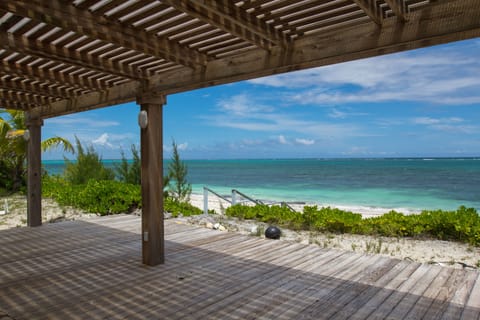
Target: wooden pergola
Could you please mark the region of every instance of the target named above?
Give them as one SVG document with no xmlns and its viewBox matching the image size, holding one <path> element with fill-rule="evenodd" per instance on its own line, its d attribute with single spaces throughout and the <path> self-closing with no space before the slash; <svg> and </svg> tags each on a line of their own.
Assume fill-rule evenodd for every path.
<svg viewBox="0 0 480 320">
<path fill-rule="evenodd" d="M 480 0 L 176 0 L 1 0 L 0 8 L 0 108 L 25 110 L 30 137 L 28 144 L 28 226 L 41 225 L 41 161 L 40 142 L 43 119 L 134 101 L 141 106 L 142 121 L 141 130 L 142 192 L 143 199 L 142 234 L 143 262 L 149 266 L 164 262 L 164 244 L 162 184 L 162 109 L 168 94 L 258 77 L 320 66 L 472 38 L 480 36 Z"/>
</svg>

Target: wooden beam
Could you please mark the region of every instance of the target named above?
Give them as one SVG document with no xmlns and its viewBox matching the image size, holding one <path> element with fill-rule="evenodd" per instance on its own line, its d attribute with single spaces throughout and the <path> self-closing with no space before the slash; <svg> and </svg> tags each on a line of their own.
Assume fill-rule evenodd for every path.
<svg viewBox="0 0 480 320">
<path fill-rule="evenodd" d="M 53 102 L 47 105 L 40 106 L 31 110 L 31 114 L 44 119 L 47 118 L 100 108 L 128 102 L 134 101 L 139 91 L 140 83 L 135 81 L 115 86 L 109 89 L 91 92 L 70 99 Z"/>
<path fill-rule="evenodd" d="M 392 10 L 396 17 L 402 21 L 406 21 L 406 12 L 407 14 L 406 5 L 404 1 L 405 0 L 385 0 L 385 1 Z"/>
<path fill-rule="evenodd" d="M 126 67 L 122 64 L 114 64 L 109 61 L 99 57 L 72 49 L 40 41 L 36 39 L 30 39 L 12 34 L 8 34 L 0 31 L 0 43 L 2 48 L 23 54 L 46 59 L 56 62 L 60 62 L 79 67 L 85 68 L 99 72 L 103 72 L 132 79 L 140 79 L 141 75 L 130 68 Z"/>
<path fill-rule="evenodd" d="M 0 73 L 27 78 L 33 80 L 44 82 L 46 81 L 60 85 L 65 84 L 75 87 L 91 90 L 104 89 L 109 87 L 105 83 L 99 82 L 88 77 L 81 77 L 77 75 L 72 75 L 68 72 L 61 72 L 65 67 L 58 69 L 61 71 L 51 71 L 48 67 L 40 68 L 33 66 L 29 66 L 25 64 L 16 63 L 12 61 L 1 60 L 0 65 Z"/>
<path fill-rule="evenodd" d="M 450 0 L 441 2 L 410 13 L 407 22 L 400 22 L 395 19 L 385 19 L 380 27 L 374 24 L 366 23 L 346 28 L 341 31 L 335 30 L 298 39 L 290 52 L 286 52 L 274 47 L 269 53 L 262 50 L 253 50 L 241 55 L 217 60 L 209 62 L 203 72 L 188 70 L 184 69 L 153 76 L 149 80 L 151 92 L 169 94 L 221 84 L 250 79 L 287 72 L 328 65 L 365 58 L 409 50 L 462 40 L 480 37 L 480 8 L 477 0 Z"/>
<path fill-rule="evenodd" d="M 28 104 L 37 105 L 41 105 L 50 103 L 56 100 L 55 98 L 52 98 L 35 94 L 31 94 L 23 92 L 17 91 L 8 90 L 0 89 L 0 97 L 5 100 L 10 101 L 16 101 Z"/>
<path fill-rule="evenodd" d="M 86 91 L 77 88 L 62 86 L 55 84 L 51 84 L 44 82 L 33 81 L 23 78 L 18 78 L 16 79 L 11 77 L 7 78 L 2 76 L 6 76 L 0 72 L 0 89 L 14 90 L 26 93 L 35 94 L 66 99 L 67 98 L 75 97 Z"/>
<path fill-rule="evenodd" d="M 28 104 L 16 101 L 9 101 L 5 100 L 0 97 L 0 108 L 9 109 L 21 110 L 25 111 L 30 110 L 38 106 L 35 105 L 29 104 Z"/>
<path fill-rule="evenodd" d="M 164 223 L 163 200 L 163 127 L 162 110 L 165 99 L 163 96 L 152 98 L 144 96 L 140 96 L 137 101 L 141 106 L 141 112 L 145 114 L 148 121 L 145 127 L 141 127 L 141 178 L 142 200 L 142 251 L 143 263 L 147 265 L 152 266 L 164 263 Z"/>
<path fill-rule="evenodd" d="M 115 22 L 110 21 L 106 18 L 97 16 L 85 9 L 81 9 L 74 6 L 67 2 L 60 0 L 50 0 L 46 2 L 42 0 L 20 0 L 13 2 L 0 1 L 0 9 L 9 11 L 10 12 L 71 31 L 81 35 L 115 44 L 119 46 L 127 48 L 163 59 L 194 68 L 205 64 L 208 59 L 205 55 L 181 46 L 167 39 L 148 34 L 145 30 L 124 26 Z"/>
<path fill-rule="evenodd" d="M 376 0 L 353 0 L 372 20 L 375 24 L 380 25 L 382 24 L 382 14 Z"/>
<path fill-rule="evenodd" d="M 30 227 L 40 226 L 42 224 L 41 205 L 41 126 L 43 125 L 43 121 L 38 118 L 31 118 L 27 113 L 27 126 L 30 136 L 27 145 L 27 225 Z"/>
<path fill-rule="evenodd" d="M 172 0 L 162 0 L 163 3 L 167 4 L 196 18 L 255 45 L 268 50 L 272 47 L 272 44 L 283 46 L 287 46 L 292 42 L 288 37 L 263 21 L 239 7 L 234 5 L 230 0 L 182 0 L 178 1 Z"/>
<path fill-rule="evenodd" d="M 148 80 L 148 88 L 152 94 L 168 94 L 276 74 L 387 54 L 461 40 L 480 37 L 480 10 L 477 0 L 451 0 L 438 3 L 410 13 L 408 21 L 404 23 L 394 19 L 385 19 L 381 28 L 370 22 L 344 29 L 341 33 L 337 30 L 298 39 L 290 50 L 286 52 L 280 48 L 273 48 L 269 53 L 262 49 L 249 51 L 244 54 L 208 62 L 204 70 L 179 69 L 153 76 Z M 82 111 L 134 100 L 139 86 L 138 81 L 121 85 L 99 92 L 94 92 L 70 101 L 62 101 L 51 103 L 49 107 L 36 108 L 31 112 L 37 112 L 42 118 Z"/>
</svg>

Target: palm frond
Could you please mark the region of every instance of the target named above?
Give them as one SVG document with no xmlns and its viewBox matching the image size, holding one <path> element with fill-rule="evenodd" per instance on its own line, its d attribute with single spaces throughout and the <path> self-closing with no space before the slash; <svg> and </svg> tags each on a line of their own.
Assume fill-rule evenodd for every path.
<svg viewBox="0 0 480 320">
<path fill-rule="evenodd" d="M 14 138 L 22 136 L 25 134 L 25 130 L 24 129 L 20 129 L 18 130 L 9 130 L 6 135 L 7 138 Z"/>
<path fill-rule="evenodd" d="M 74 149 L 71 143 L 66 139 L 61 137 L 56 136 L 45 140 L 41 142 L 42 151 L 46 151 L 60 146 L 63 147 L 63 151 L 66 152 L 75 153 Z"/>
</svg>

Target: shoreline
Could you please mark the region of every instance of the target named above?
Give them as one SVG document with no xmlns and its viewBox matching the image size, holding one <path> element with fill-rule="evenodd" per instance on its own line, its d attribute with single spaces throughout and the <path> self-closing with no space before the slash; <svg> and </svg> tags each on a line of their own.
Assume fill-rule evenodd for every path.
<svg viewBox="0 0 480 320">
<path fill-rule="evenodd" d="M 297 211 L 302 211 L 304 206 L 308 206 L 329 207 L 361 214 L 363 218 L 375 217 L 380 216 L 393 210 L 407 215 L 412 214 L 419 214 L 422 210 L 418 210 L 403 208 L 387 208 L 364 206 L 354 206 L 330 204 L 311 202 L 305 202 L 302 204 L 295 203 L 289 205 Z M 230 203 L 214 195 L 209 193 L 208 200 L 209 210 L 213 209 L 217 213 L 224 214 L 226 208 L 230 206 Z M 204 203 L 203 194 L 196 193 L 192 193 L 190 197 L 190 203 L 195 206 L 203 210 L 204 208 Z M 291 201 L 294 202 L 302 202 L 300 201 Z"/>
<path fill-rule="evenodd" d="M 464 243 L 446 241 L 431 239 L 395 238 L 349 234 L 336 234 L 307 231 L 295 231 L 282 228 L 282 234 L 281 241 L 291 241 L 304 244 L 315 245 L 325 248 L 337 250 L 352 251 L 365 254 L 379 254 L 393 258 L 411 260 L 423 263 L 437 264 L 452 268 L 467 268 L 480 269 L 480 247 L 474 247 Z M 202 227 L 218 229 L 227 232 L 235 232 L 251 236 L 264 237 L 263 232 L 269 226 L 264 223 L 252 220 L 243 220 L 227 217 L 222 214 L 229 204 L 217 198 L 209 197 L 210 209 L 215 209 L 217 214 L 213 214 L 174 218 L 179 223 L 186 223 Z M 42 220 L 44 224 L 76 220 L 86 220 L 99 217 L 99 215 L 68 207 L 61 207 L 52 199 L 42 198 Z M 15 195 L 7 197 L 0 197 L 0 207 L 5 198 L 9 199 L 9 213 L 0 216 L 0 230 L 26 226 L 26 196 Z M 191 203 L 203 209 L 203 195 L 192 194 Z M 141 215 L 141 210 L 136 210 L 132 215 Z"/>
</svg>

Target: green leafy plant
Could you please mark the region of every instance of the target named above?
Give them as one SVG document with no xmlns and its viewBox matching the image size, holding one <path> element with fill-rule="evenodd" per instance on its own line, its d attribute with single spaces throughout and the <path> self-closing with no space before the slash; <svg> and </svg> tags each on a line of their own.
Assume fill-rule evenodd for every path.
<svg viewBox="0 0 480 320">
<path fill-rule="evenodd" d="M 170 195 L 178 201 L 188 201 L 192 190 L 191 184 L 187 181 L 188 169 L 185 163 L 181 161 L 180 156 L 178 150 L 178 146 L 174 140 L 172 142 L 172 157 L 171 161 L 168 166 L 168 176 L 170 179 Z"/>
<path fill-rule="evenodd" d="M 24 111 L 8 110 L 0 110 L 0 190 L 15 192 L 20 190 L 26 186 L 26 157 L 27 143 L 23 137 L 27 128 Z M 74 152 L 73 146 L 67 139 L 56 136 L 42 141 L 41 144 L 42 151 L 44 151 L 58 147 L 63 147 L 64 152 Z"/>
<path fill-rule="evenodd" d="M 75 162 L 65 159 L 66 164 L 65 173 L 65 179 L 74 185 L 80 185 L 87 184 L 89 180 L 113 180 L 115 176 L 113 170 L 105 167 L 102 162 L 101 158 L 92 146 L 84 147 L 76 136 L 75 138 L 76 142 L 76 149 L 77 157 Z"/>
<path fill-rule="evenodd" d="M 203 211 L 187 202 L 182 202 L 177 200 L 177 199 L 169 197 L 169 198 L 164 199 L 164 211 L 172 214 L 172 217 L 178 217 L 179 215 L 186 216 L 199 215 L 203 213 Z"/>
<path fill-rule="evenodd" d="M 276 206 L 269 207 L 264 205 L 248 206 L 237 205 L 226 209 L 226 215 L 243 219 L 255 219 L 259 221 L 278 224 L 293 229 L 314 230 L 323 232 L 340 233 L 352 233 L 368 235 L 376 235 L 392 237 L 422 237 L 465 242 L 476 246 L 480 246 L 480 217 L 475 209 L 462 206 L 455 211 L 444 211 L 440 210 L 430 211 L 424 211 L 419 214 L 406 215 L 393 211 L 381 216 L 364 219 L 358 214 L 333 208 L 319 208 L 315 206 L 308 206 L 304 207 L 303 213 L 295 212 Z M 382 242 L 367 244 L 367 251 L 376 252 L 382 252 Z"/>
<path fill-rule="evenodd" d="M 141 206 L 141 197 L 140 186 L 121 182 L 113 180 L 89 180 L 86 185 L 75 185 L 61 177 L 55 177 L 44 176 L 42 185 L 44 196 L 55 199 L 60 205 L 67 206 L 71 206 L 93 213 L 103 215 L 129 212 Z"/>
<path fill-rule="evenodd" d="M 123 182 L 137 185 L 141 185 L 141 164 L 139 151 L 133 143 L 131 146 L 131 152 L 132 158 L 131 162 L 128 161 L 123 150 L 121 152 L 121 160 L 120 164 L 115 167 L 115 169 L 118 179 Z"/>
</svg>

